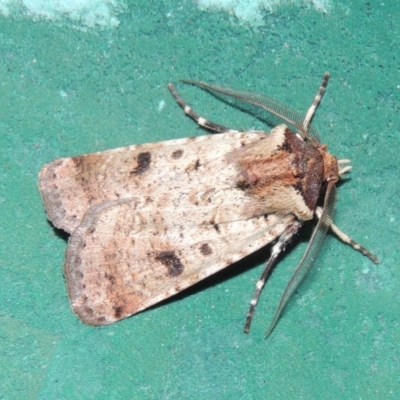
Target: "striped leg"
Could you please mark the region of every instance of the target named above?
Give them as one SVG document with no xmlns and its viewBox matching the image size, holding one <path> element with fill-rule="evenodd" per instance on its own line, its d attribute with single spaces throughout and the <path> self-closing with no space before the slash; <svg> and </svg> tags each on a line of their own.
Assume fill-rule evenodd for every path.
<svg viewBox="0 0 400 400">
<path fill-rule="evenodd" d="M 264 287 L 266 281 L 270 274 L 278 256 L 283 249 L 284 243 L 281 239 L 273 246 L 270 258 L 259 279 L 257 282 L 255 291 L 252 298 L 250 302 L 250 307 L 248 311 L 244 328 L 244 332 L 247 333 L 250 331 L 250 327 L 255 310 L 257 304 L 263 287 Z"/>
<path fill-rule="evenodd" d="M 216 133 L 221 133 L 231 131 L 231 129 L 227 127 L 214 123 L 203 118 L 193 111 L 192 108 L 187 105 L 177 92 L 173 84 L 168 84 L 168 88 L 178 104 L 190 118 L 197 122 L 198 125 L 212 131 Z"/>
<path fill-rule="evenodd" d="M 373 254 L 368 250 L 355 241 L 334 224 L 332 223 L 331 222 L 330 228 L 332 231 L 340 240 L 349 245 L 354 249 L 358 251 L 375 263 L 377 264 L 379 263 L 379 259 Z M 322 211 L 321 207 L 317 207 L 316 212 L 318 218 L 320 218 L 321 213 Z"/>
<path fill-rule="evenodd" d="M 279 254 L 283 251 L 285 246 L 290 240 L 300 227 L 301 223 L 295 220 L 280 237 L 273 247 L 272 246 L 271 255 L 257 283 L 253 296 L 250 302 L 250 307 L 248 311 L 244 328 L 244 332 L 248 334 L 250 327 L 255 310 L 257 304 L 262 290 L 264 286 L 266 281 L 270 275 Z"/>
</svg>

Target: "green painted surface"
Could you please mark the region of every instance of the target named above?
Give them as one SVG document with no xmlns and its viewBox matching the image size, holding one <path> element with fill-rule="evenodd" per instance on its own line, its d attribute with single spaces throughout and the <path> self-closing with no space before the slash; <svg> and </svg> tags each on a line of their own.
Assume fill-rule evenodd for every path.
<svg viewBox="0 0 400 400">
<path fill-rule="evenodd" d="M 192 1 L 140 2 L 126 5 L 118 27 L 77 29 L 68 21 L 38 21 L 10 16 L 0 18 L 0 172 L 0 399 L 267 399 L 397 399 L 400 388 L 400 328 L 399 209 L 400 94 L 399 65 L 400 31 L 398 2 L 334 2 L 326 15 L 306 6 L 285 6 L 263 14 L 264 25 L 254 28 L 222 10 L 198 10 Z M 378 255 L 382 263 L 377 266 L 329 235 L 314 268 L 288 306 L 271 337 L 265 341 L 263 336 L 286 282 L 304 250 L 310 229 L 303 231 L 296 246 L 282 259 L 261 298 L 249 336 L 241 331 L 250 298 L 268 251 L 262 251 L 161 305 L 116 324 L 98 329 L 81 324 L 70 310 L 61 270 L 67 239 L 48 224 L 37 188 L 37 176 L 41 167 L 55 158 L 127 145 L 203 134 L 182 112 L 166 90 L 166 83 L 184 78 L 196 79 L 270 95 L 300 112 L 305 112 L 326 70 L 332 74 L 330 86 L 314 121 L 333 154 L 352 160 L 353 171 L 340 188 L 335 220 L 340 227 Z M 222 103 L 197 89 L 179 85 L 180 92 L 201 115 L 233 128 L 265 127 L 262 122 Z"/>
</svg>

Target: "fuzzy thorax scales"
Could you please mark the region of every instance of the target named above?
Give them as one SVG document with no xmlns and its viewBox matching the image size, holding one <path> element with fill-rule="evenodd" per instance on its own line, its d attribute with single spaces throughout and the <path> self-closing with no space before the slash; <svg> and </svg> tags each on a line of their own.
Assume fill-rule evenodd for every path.
<svg viewBox="0 0 400 400">
<path fill-rule="evenodd" d="M 329 180 L 338 181 L 338 164 L 336 158 L 326 151 L 326 146 L 317 147 L 304 141 L 292 132 L 284 125 L 279 125 L 273 129 L 268 137 L 234 152 L 228 157 L 233 159 L 238 166 L 239 172 L 237 184 L 250 195 L 249 208 L 253 210 L 254 215 L 262 213 L 277 213 L 282 215 L 293 214 L 301 221 L 309 220 L 313 218 L 318 199 L 320 198 L 322 185 Z"/>
</svg>

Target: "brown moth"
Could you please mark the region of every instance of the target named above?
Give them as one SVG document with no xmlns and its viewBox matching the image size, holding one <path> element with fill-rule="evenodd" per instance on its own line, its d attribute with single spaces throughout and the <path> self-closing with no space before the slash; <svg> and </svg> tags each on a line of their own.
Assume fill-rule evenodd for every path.
<svg viewBox="0 0 400 400">
<path fill-rule="evenodd" d="M 58 159 L 45 166 L 40 173 L 39 186 L 49 221 L 70 234 L 64 267 L 69 296 L 73 310 L 82 321 L 90 325 L 106 325 L 135 314 L 177 293 L 224 268 L 267 244 L 272 244 L 271 255 L 257 284 L 246 319 L 245 332 L 249 331 L 252 318 L 261 290 L 278 256 L 304 222 L 317 216 L 318 220 L 306 251 L 286 288 L 267 334 L 271 332 L 288 300 L 311 267 L 329 228 L 342 240 L 377 263 L 377 258 L 337 228 L 332 222 L 336 193 L 335 183 L 350 169 L 349 160 L 338 160 L 327 151 L 327 146 L 320 143 L 318 133 L 310 123 L 327 85 L 329 74 L 325 74 L 321 87 L 304 117 L 269 98 L 250 93 L 221 88 L 199 82 L 185 81 L 214 93 L 225 95 L 257 106 L 275 115 L 291 126 L 295 133 L 285 125 L 278 125 L 270 132 L 233 130 L 200 118 L 180 97 L 171 83 L 168 88 L 184 111 L 200 125 L 217 134 L 120 148 L 75 157 Z"/>
</svg>

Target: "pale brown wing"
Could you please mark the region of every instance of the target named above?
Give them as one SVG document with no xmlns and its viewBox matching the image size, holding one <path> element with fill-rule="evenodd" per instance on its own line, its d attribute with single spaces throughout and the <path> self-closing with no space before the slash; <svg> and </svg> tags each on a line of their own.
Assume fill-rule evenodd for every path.
<svg viewBox="0 0 400 400">
<path fill-rule="evenodd" d="M 191 223 L 177 215 L 175 219 L 167 218 L 168 224 L 164 224 L 163 215 L 174 210 L 163 210 L 159 218 L 136 209 L 135 200 L 124 199 L 104 203 L 92 207 L 85 215 L 81 224 L 71 236 L 66 254 L 65 273 L 72 308 L 83 322 L 93 325 L 105 325 L 122 319 L 147 308 L 177 293 L 249 254 L 280 236 L 296 219 L 291 214 L 284 217 L 275 214 L 244 220 L 221 222 L 217 224 L 209 222 Z M 192 216 L 191 221 L 196 220 L 201 221 L 204 214 L 202 207 L 193 205 L 188 211 Z M 229 203 L 214 208 L 217 215 L 229 207 Z"/>
<path fill-rule="evenodd" d="M 220 169 L 206 170 L 205 166 L 214 160 L 222 160 L 226 154 L 245 145 L 266 138 L 267 134 L 256 132 L 241 133 L 233 131 L 227 133 L 132 146 L 69 158 L 58 159 L 45 166 L 40 173 L 39 182 L 39 187 L 48 217 L 56 227 L 63 229 L 70 233 L 79 225 L 83 216 L 91 206 L 108 201 L 135 196 L 141 196 L 141 206 L 145 206 L 152 194 L 160 192 L 165 193 L 180 189 L 189 183 L 191 172 L 201 171 L 202 174 L 211 173 L 210 178 L 218 174 Z"/>
</svg>

